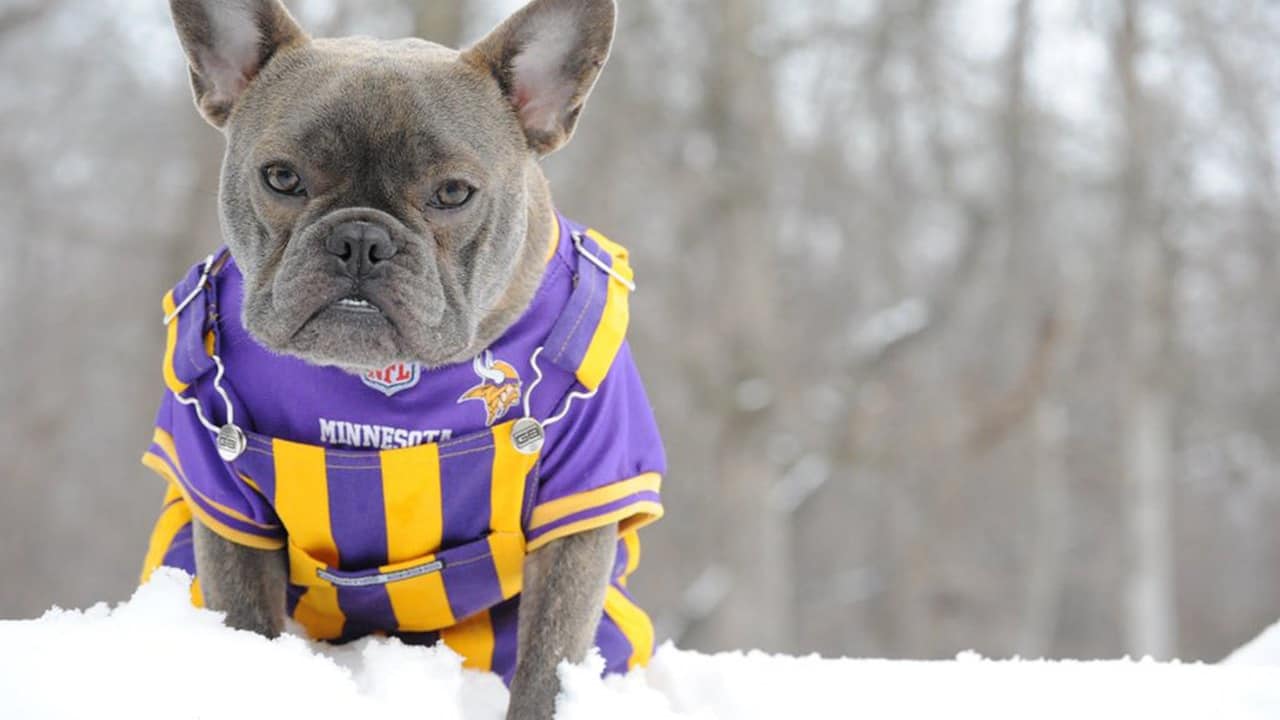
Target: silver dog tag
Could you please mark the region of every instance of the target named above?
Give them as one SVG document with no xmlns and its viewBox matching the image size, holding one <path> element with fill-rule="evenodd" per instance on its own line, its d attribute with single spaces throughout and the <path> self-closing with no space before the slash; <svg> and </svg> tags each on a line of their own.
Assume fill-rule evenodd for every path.
<svg viewBox="0 0 1280 720">
<path fill-rule="evenodd" d="M 545 441 L 545 432 L 541 423 L 531 417 L 522 417 L 516 421 L 512 429 L 511 438 L 515 449 L 522 454 L 531 455 L 538 453 L 542 448 Z"/>
<path fill-rule="evenodd" d="M 221 458 L 227 462 L 231 462 L 238 458 L 245 450 L 247 446 L 247 440 L 243 431 L 237 426 L 233 424 L 227 424 L 220 428 L 216 437 L 216 447 Z"/>
</svg>

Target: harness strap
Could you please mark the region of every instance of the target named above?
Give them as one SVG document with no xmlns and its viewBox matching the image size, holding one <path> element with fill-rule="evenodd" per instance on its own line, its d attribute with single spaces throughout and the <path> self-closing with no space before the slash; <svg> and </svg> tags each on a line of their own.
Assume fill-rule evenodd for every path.
<svg viewBox="0 0 1280 720">
<path fill-rule="evenodd" d="M 229 256 L 227 250 L 223 248 L 189 271 L 182 281 L 166 294 L 162 302 L 166 327 L 166 346 L 163 364 L 163 374 L 166 385 L 173 393 L 180 395 L 199 379 L 216 368 L 213 358 L 216 340 L 212 310 L 216 292 L 212 292 L 217 273 L 223 268 Z"/>
<path fill-rule="evenodd" d="M 627 250 L 594 230 L 573 231 L 577 261 L 573 290 L 567 303 L 543 345 L 546 359 L 571 374 L 590 392 L 596 390 L 605 378 L 624 340 L 629 320 L 629 292 L 634 289 L 634 274 L 629 264 Z"/>
</svg>

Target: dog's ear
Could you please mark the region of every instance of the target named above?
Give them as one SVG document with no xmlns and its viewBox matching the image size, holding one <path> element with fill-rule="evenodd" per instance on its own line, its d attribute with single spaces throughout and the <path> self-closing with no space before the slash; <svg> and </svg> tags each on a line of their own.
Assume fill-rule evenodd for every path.
<svg viewBox="0 0 1280 720">
<path fill-rule="evenodd" d="M 614 33 L 616 9 L 614 0 L 534 0 L 509 18 L 463 55 L 467 61 L 477 64 L 491 72 L 517 113 L 531 149 L 541 155 L 550 154 L 566 143 L 572 134 L 583 106 L 608 56 Z"/>
<path fill-rule="evenodd" d="M 191 83 L 197 106 L 206 119 L 216 127 L 223 127 L 235 104 L 245 89 L 272 57 L 282 49 L 307 41 L 308 37 L 279 0 L 170 0 L 172 16 L 189 63 Z"/>
</svg>

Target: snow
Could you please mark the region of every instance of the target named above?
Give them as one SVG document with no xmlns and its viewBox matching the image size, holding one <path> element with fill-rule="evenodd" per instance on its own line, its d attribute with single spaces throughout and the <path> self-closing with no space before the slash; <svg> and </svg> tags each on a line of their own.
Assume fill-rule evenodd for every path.
<svg viewBox="0 0 1280 720">
<path fill-rule="evenodd" d="M 1253 640 L 1240 648 L 1223 660 L 1223 664 L 1227 665 L 1242 666 L 1280 667 L 1280 621 Z"/>
<path fill-rule="evenodd" d="M 496 677 L 461 669 L 460 659 L 448 649 L 407 647 L 394 640 L 368 639 L 340 648 L 317 645 L 290 634 L 273 641 L 222 627 L 218 614 L 193 608 L 187 603 L 188 579 L 180 573 L 163 571 L 128 602 L 112 610 L 101 604 L 86 611 L 53 610 L 38 620 L 0 622 L 0 718 L 26 720 L 96 717 L 234 719 L 249 717 L 375 718 L 493 719 L 502 718 L 508 693 Z M 968 653 L 946 663 L 769 656 L 758 652 L 706 655 L 663 646 L 648 669 L 602 680 L 600 659 L 562 668 L 564 688 L 556 716 L 562 720 L 821 718 L 1131 718 L 1260 718 L 1280 716 L 1280 626 L 1269 631 L 1225 665 L 1164 664 L 1147 661 L 1069 662 L 988 661 Z"/>
</svg>

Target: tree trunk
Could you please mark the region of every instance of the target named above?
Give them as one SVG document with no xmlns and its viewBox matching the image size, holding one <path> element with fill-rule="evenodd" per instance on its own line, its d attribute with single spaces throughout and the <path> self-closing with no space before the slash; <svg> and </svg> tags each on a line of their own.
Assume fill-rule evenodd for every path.
<svg viewBox="0 0 1280 720">
<path fill-rule="evenodd" d="M 774 93 L 769 63 L 749 46 L 763 18 L 763 8 L 756 0 L 744 0 L 723 6 L 710 20 L 716 60 L 709 65 L 705 114 L 707 128 L 718 144 L 717 180 L 709 195 L 707 231 L 719 234 L 717 249 L 734 248 L 731 255 L 711 256 L 706 270 L 719 279 L 714 324 L 727 340 L 728 356 L 719 358 L 716 393 L 723 399 L 726 412 L 719 439 L 722 536 L 728 540 L 721 549 L 722 564 L 729 571 L 734 590 L 722 611 L 714 617 L 713 640 L 722 647 L 748 646 L 777 651 L 787 650 L 795 625 L 792 596 L 789 518 L 771 499 L 777 476 L 765 450 L 777 405 L 766 401 L 764 408 L 741 402 L 737 391 L 745 382 L 768 395 L 779 388 L 778 368 L 777 275 L 770 227 L 771 151 L 759 141 L 777 134 L 772 108 Z"/>
<path fill-rule="evenodd" d="M 1120 241 L 1128 246 L 1129 323 L 1128 327 L 1130 387 L 1124 412 L 1124 463 L 1128 497 L 1131 556 L 1126 594 L 1127 644 L 1130 654 L 1170 658 L 1177 650 L 1171 523 L 1172 408 L 1167 375 L 1172 319 L 1169 273 L 1160 220 L 1150 188 L 1150 163 L 1155 139 L 1150 126 L 1150 109 L 1137 70 L 1142 44 L 1139 0 L 1125 0 L 1120 27 L 1114 39 L 1115 64 L 1121 91 L 1126 160 L 1121 176 Z"/>
</svg>

